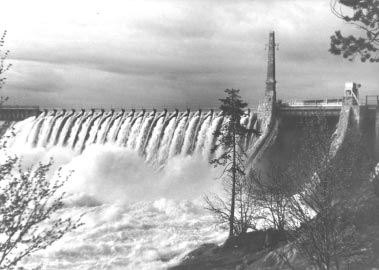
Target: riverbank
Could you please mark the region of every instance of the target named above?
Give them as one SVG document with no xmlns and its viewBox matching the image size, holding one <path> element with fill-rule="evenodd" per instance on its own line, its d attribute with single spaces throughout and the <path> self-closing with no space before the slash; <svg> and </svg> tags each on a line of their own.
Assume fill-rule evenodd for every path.
<svg viewBox="0 0 379 270">
<path fill-rule="evenodd" d="M 180 265 L 170 268 L 170 270 L 217 270 L 244 269 L 250 265 L 263 259 L 274 250 L 285 245 L 287 242 L 284 235 L 272 230 L 268 230 L 266 231 L 255 231 L 242 236 L 237 237 L 233 242 L 228 244 L 228 247 L 222 246 L 218 246 L 214 244 L 205 244 L 194 250 L 187 255 Z"/>
<path fill-rule="evenodd" d="M 313 269 L 296 248 L 293 242 L 277 237 L 270 236 L 268 231 L 254 232 L 242 238 L 232 247 L 226 248 L 212 244 L 205 244 L 189 253 L 180 264 L 169 269 L 171 270 L 276 270 L 298 270 Z M 355 244 L 349 255 L 340 259 L 340 269 L 359 270 L 379 270 L 379 198 L 373 195 L 372 189 L 371 185 L 364 185 L 362 189 L 357 189 L 352 199 L 358 199 L 356 206 L 358 210 L 352 219 L 355 227 L 354 240 Z"/>
</svg>

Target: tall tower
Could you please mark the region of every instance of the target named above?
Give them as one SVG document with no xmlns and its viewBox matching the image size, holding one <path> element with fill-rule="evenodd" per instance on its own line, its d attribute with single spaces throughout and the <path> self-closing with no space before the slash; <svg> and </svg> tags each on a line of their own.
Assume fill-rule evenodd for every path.
<svg viewBox="0 0 379 270">
<path fill-rule="evenodd" d="M 258 106 L 257 117 L 257 129 L 261 132 L 261 136 L 253 143 L 249 160 L 250 163 L 259 161 L 263 154 L 265 150 L 274 140 L 277 133 L 278 126 L 278 122 L 275 117 L 276 97 L 275 63 L 275 48 L 276 50 L 275 35 L 273 31 L 269 33 L 268 54 L 268 58 L 267 75 L 265 93 L 264 99 L 260 102 Z"/>
<path fill-rule="evenodd" d="M 276 47 L 275 38 L 275 32 L 273 31 L 269 33 L 268 54 L 268 59 L 267 74 L 266 85 L 265 94 L 266 96 L 270 96 L 275 100 L 273 100 L 275 103 L 276 93 L 275 64 L 275 51 Z"/>
<path fill-rule="evenodd" d="M 258 117 L 261 127 L 261 131 L 265 130 L 269 130 L 273 122 L 273 114 L 275 113 L 276 95 L 276 91 L 275 68 L 275 48 L 276 50 L 275 35 L 273 31 L 269 33 L 268 54 L 268 60 L 266 86 L 264 99 L 260 103 L 258 107 Z"/>
</svg>

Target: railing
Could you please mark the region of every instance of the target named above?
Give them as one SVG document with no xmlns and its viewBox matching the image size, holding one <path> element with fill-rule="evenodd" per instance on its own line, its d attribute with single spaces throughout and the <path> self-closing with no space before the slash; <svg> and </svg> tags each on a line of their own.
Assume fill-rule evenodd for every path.
<svg viewBox="0 0 379 270">
<path fill-rule="evenodd" d="M 48 109 L 48 110 L 55 109 L 74 109 L 79 110 L 83 108 L 87 110 L 93 109 L 98 110 L 110 110 L 112 109 L 119 110 L 123 109 L 128 110 L 140 110 L 144 109 L 148 111 L 156 109 L 158 111 L 166 109 L 171 110 L 179 109 L 181 111 L 188 109 L 192 111 L 201 109 L 204 110 L 219 110 L 219 104 L 208 104 L 205 106 L 200 103 L 169 104 L 165 106 L 161 104 L 160 105 L 148 104 L 141 105 L 131 104 L 105 104 L 95 103 L 93 104 L 51 104 L 43 106 L 23 105 L 4 105 L 0 106 L 0 109 L 16 109 L 39 110 Z M 344 99 L 330 98 L 326 98 L 324 99 L 302 100 L 292 100 L 284 102 L 278 100 L 277 104 L 282 107 L 337 107 L 342 105 Z M 366 95 L 365 98 L 360 100 L 358 104 L 373 105 L 379 105 L 379 95 Z M 249 109 L 256 110 L 256 105 Z"/>
<path fill-rule="evenodd" d="M 45 109 L 53 110 L 54 109 L 71 109 L 80 110 L 82 109 L 89 110 L 93 109 L 98 110 L 112 110 L 110 109 L 119 110 L 123 109 L 128 110 L 140 110 L 145 109 L 147 112 L 154 109 L 159 110 L 165 110 L 163 109 L 173 110 L 177 109 L 183 111 L 187 109 L 196 110 L 200 109 L 207 110 L 213 109 L 217 110 L 221 104 L 217 103 L 210 103 L 202 104 L 201 102 L 197 103 L 193 102 L 194 103 L 179 103 L 167 102 L 165 105 L 164 102 L 150 103 L 137 103 L 135 104 L 126 102 L 124 103 L 52 103 L 41 105 L 36 107 L 42 110 Z M 33 108 L 34 106 L 25 105 L 23 106 L 14 105 L 9 105 L 10 108 Z"/>
<path fill-rule="evenodd" d="M 22 105 L 2 105 L 1 104 L 0 109 L 30 109 L 35 110 L 33 109 L 37 110 L 41 107 L 37 106 L 34 106 Z"/>
<path fill-rule="evenodd" d="M 375 105 L 379 106 L 379 95 L 366 95 L 365 101 L 365 105 Z"/>
<path fill-rule="evenodd" d="M 331 99 L 325 98 L 327 99 L 309 100 L 294 100 L 287 102 L 283 103 L 282 104 L 280 100 L 278 103 L 279 105 L 291 107 L 320 107 L 337 106 L 341 106 L 343 100 L 341 99 Z"/>
</svg>

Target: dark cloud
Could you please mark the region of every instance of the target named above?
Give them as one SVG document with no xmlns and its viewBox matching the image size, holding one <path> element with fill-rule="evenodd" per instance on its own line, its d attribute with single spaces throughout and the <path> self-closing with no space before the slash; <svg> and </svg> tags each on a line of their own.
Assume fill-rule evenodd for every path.
<svg viewBox="0 0 379 270">
<path fill-rule="evenodd" d="M 30 5 L 29 12 L 19 14 L 25 17 L 21 20 L 5 14 L 4 25 L 10 25 L 9 45 L 12 52 L 10 61 L 15 61 L 6 90 L 22 101 L 50 104 L 57 103 L 68 106 L 78 103 L 82 106 L 97 104 L 158 107 L 162 106 L 213 106 L 225 88 L 239 88 L 250 104 L 255 105 L 263 95 L 265 80 L 267 51 L 264 50 L 269 31 L 275 29 L 279 48 L 277 59 L 278 90 L 280 98 L 289 99 L 322 96 L 340 96 L 345 80 L 357 80 L 370 89 L 376 87 L 377 68 L 368 64 L 350 63 L 328 53 L 329 36 L 342 25 L 330 12 L 328 3 L 316 0 L 242 0 L 238 1 L 202 0 L 117 1 L 111 5 L 99 0 L 91 2 L 87 5 L 70 0 L 65 4 L 44 6 L 50 12 L 43 12 Z M 14 12 L 19 10 L 14 6 Z"/>
</svg>

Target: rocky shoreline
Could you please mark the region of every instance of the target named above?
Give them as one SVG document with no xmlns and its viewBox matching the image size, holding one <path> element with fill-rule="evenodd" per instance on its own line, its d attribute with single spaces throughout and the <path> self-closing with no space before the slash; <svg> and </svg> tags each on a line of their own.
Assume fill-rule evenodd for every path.
<svg viewBox="0 0 379 270">
<path fill-rule="evenodd" d="M 256 244 L 235 246 L 227 248 L 213 244 L 204 244 L 187 254 L 183 261 L 179 265 L 169 268 L 169 270 L 306 270 L 314 269 L 302 257 L 291 242 L 287 241 L 281 241 L 270 246 L 263 245 L 259 249 Z M 341 262 L 344 267 L 340 269 L 359 270 L 379 270 L 379 224 L 372 225 L 361 227 L 359 236 L 360 240 L 360 245 L 357 253 Z"/>
</svg>

